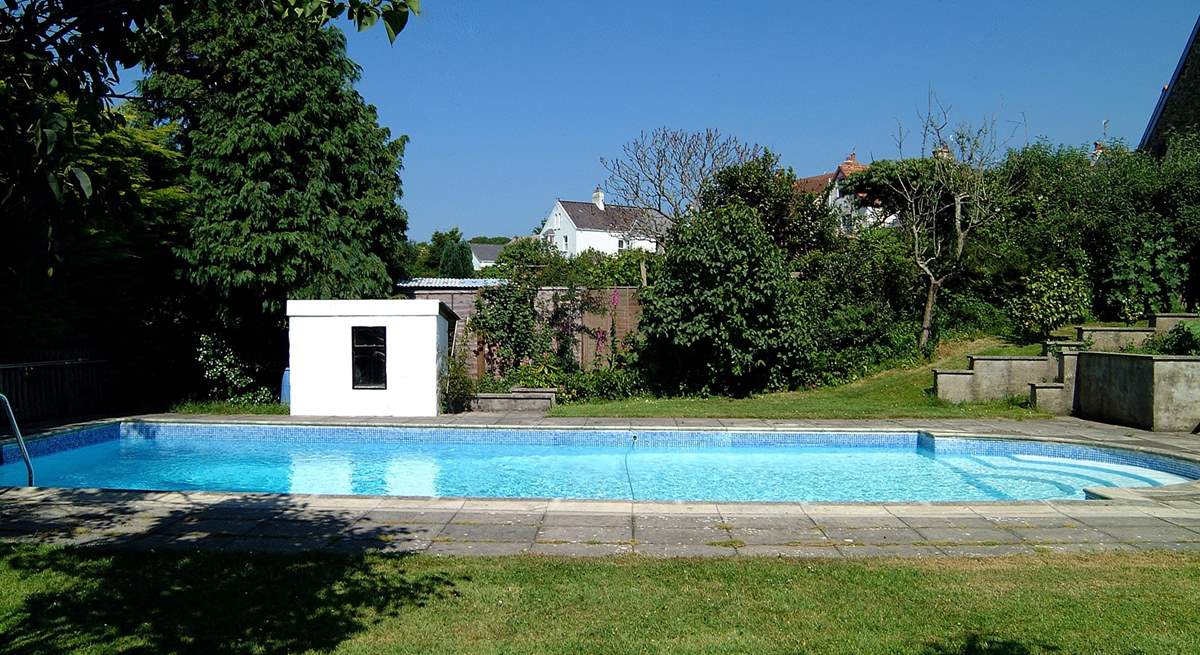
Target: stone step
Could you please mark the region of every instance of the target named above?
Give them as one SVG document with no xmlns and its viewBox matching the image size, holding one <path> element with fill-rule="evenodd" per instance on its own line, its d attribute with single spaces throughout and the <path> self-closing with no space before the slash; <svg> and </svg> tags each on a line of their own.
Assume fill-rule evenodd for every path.
<svg viewBox="0 0 1200 655">
<path fill-rule="evenodd" d="M 1085 341 L 1073 340 L 1048 340 L 1042 343 L 1042 356 L 1051 355 L 1056 352 L 1071 351 L 1077 351 L 1085 349 L 1086 345 Z"/>
<path fill-rule="evenodd" d="M 1070 414 L 1073 404 L 1065 384 L 1061 382 L 1034 382 L 1029 384 L 1029 394 L 1030 406 L 1055 415 L 1065 416 Z"/>
</svg>

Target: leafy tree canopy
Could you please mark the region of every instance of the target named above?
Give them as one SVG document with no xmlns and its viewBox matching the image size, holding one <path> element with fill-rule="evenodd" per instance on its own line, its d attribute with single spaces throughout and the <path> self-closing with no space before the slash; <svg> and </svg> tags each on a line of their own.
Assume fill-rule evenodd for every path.
<svg viewBox="0 0 1200 655">
<path fill-rule="evenodd" d="M 836 222 L 832 213 L 823 203 L 815 202 L 805 194 L 798 192 L 795 186 L 796 178 L 792 169 L 779 166 L 779 156 L 767 149 L 757 156 L 719 170 L 704 184 L 700 197 L 700 206 L 705 209 L 742 204 L 755 210 L 775 242 L 793 256 L 827 245 L 833 240 Z"/>
<path fill-rule="evenodd" d="M 774 243 L 754 209 L 739 205 L 704 211 L 675 222 L 658 281 L 644 293 L 642 328 L 655 379 L 675 391 L 740 395 L 758 391 L 788 387 L 795 376 L 808 322 L 800 314 L 798 289 L 789 272 L 785 252 Z"/>
<path fill-rule="evenodd" d="M 40 211 L 47 201 L 61 201 L 65 195 L 90 196 L 95 172 L 73 157 L 71 143 L 83 123 L 96 133 L 106 130 L 118 116 L 107 111 L 120 69 L 142 64 L 154 70 L 161 56 L 177 48 L 175 26 L 188 22 L 194 12 L 211 11 L 205 0 L 182 2 L 155 0 L 113 0 L 102 3 L 61 0 L 9 0 L 0 11 L 0 107 L 7 119 L 0 124 L 0 144 L 7 156 L 0 163 L 0 208 L 13 211 Z M 317 26 L 344 15 L 362 30 L 382 21 L 390 40 L 405 28 L 410 14 L 420 12 L 419 0 L 280 0 L 268 3 L 257 0 L 242 4 L 221 4 L 219 11 L 230 18 L 248 15 L 285 20 L 302 19 Z"/>
<path fill-rule="evenodd" d="M 399 172 L 406 138 L 392 139 L 388 130 L 379 126 L 376 113 L 352 87 L 360 69 L 346 57 L 344 36 L 336 29 L 321 29 L 299 16 L 268 20 L 265 11 L 228 13 L 215 3 L 173 27 L 174 39 L 153 73 L 139 85 L 148 106 L 158 115 L 181 123 L 179 142 L 190 166 L 196 212 L 183 253 L 189 263 L 188 276 L 216 306 L 221 329 L 228 330 L 233 349 L 261 355 L 267 374 L 284 360 L 281 320 L 284 301 L 290 298 L 353 298 L 387 296 L 401 273 L 406 215 L 397 202 L 401 194 Z"/>
</svg>

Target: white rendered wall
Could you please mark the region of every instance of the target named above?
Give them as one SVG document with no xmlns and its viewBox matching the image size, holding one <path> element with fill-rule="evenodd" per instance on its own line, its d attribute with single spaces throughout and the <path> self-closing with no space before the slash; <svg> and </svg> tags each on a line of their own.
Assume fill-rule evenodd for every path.
<svg viewBox="0 0 1200 655">
<path fill-rule="evenodd" d="M 540 235 L 544 239 L 550 238 L 553 245 L 567 257 L 572 257 L 586 248 L 578 248 L 577 230 L 575 225 L 560 203 L 556 202 L 546 220 Z"/>
<path fill-rule="evenodd" d="M 590 249 L 611 255 L 617 254 L 620 250 L 620 241 L 626 238 L 623 234 L 599 230 L 578 229 L 560 203 L 556 202 L 545 222 L 540 234 L 543 239 L 549 239 L 554 246 L 567 257 L 573 257 Z M 647 239 L 635 239 L 625 247 L 655 252 L 657 249 L 656 241 Z"/>
<path fill-rule="evenodd" d="M 437 300 L 310 300 L 288 302 L 291 381 L 291 415 L 330 416 L 437 416 L 439 408 L 438 376 L 444 366 L 448 342 L 449 322 Z M 356 326 L 381 326 L 386 328 L 386 389 L 355 389 L 352 385 L 352 351 L 351 328 Z"/>
</svg>

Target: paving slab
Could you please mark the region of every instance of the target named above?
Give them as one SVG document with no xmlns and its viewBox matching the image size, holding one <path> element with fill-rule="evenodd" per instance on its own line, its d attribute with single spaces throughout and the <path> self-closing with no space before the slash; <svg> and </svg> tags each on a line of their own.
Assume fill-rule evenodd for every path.
<svg viewBox="0 0 1200 655">
<path fill-rule="evenodd" d="M 433 541 L 425 552 L 432 555 L 453 556 L 492 556 L 515 555 L 527 552 L 532 544 L 524 542 L 517 543 L 511 542 L 449 542 Z"/>
<path fill-rule="evenodd" d="M 825 534 L 831 542 L 838 545 L 861 544 L 883 545 L 888 544 L 918 544 L 925 541 L 924 537 L 916 531 L 908 528 L 896 528 L 887 527 L 883 528 L 822 528 Z"/>
<path fill-rule="evenodd" d="M 727 531 L 715 528 L 644 528 L 637 526 L 634 531 L 634 538 L 640 543 L 654 544 L 691 545 L 706 545 L 713 542 L 727 541 L 731 539 Z"/>
<path fill-rule="evenodd" d="M 632 528 L 633 518 L 630 514 L 584 513 L 550 511 L 546 513 L 541 522 L 544 527 L 583 527 L 604 526 Z"/>
<path fill-rule="evenodd" d="M 676 544 L 654 543 L 639 543 L 634 546 L 634 552 L 640 555 L 652 557 L 668 557 L 672 558 L 685 557 L 736 557 L 738 553 L 736 548 L 711 546 L 704 544 Z"/>
<path fill-rule="evenodd" d="M 1022 541 L 1021 537 L 1008 530 L 991 527 L 975 528 L 939 527 L 919 528 L 915 531 L 928 542 L 955 544 L 1015 544 Z"/>
<path fill-rule="evenodd" d="M 615 526 L 544 526 L 539 529 L 534 540 L 538 542 L 561 542 L 584 543 L 592 542 L 605 543 L 629 543 L 633 538 L 632 526 L 628 525 Z"/>
<path fill-rule="evenodd" d="M 476 541 L 509 542 L 521 543 L 527 545 L 533 541 L 539 529 L 537 525 L 532 524 L 520 525 L 486 524 L 461 525 L 450 523 L 439 533 L 438 537 L 458 541 Z"/>
<path fill-rule="evenodd" d="M 932 557 L 944 554 L 938 547 L 926 545 L 902 544 L 893 545 L 871 544 L 857 544 L 853 545 L 841 544 L 836 547 L 846 558 L 879 557 L 898 557 L 905 558 Z"/>
<path fill-rule="evenodd" d="M 750 545 L 810 545 L 829 544 L 830 540 L 823 531 L 814 528 L 797 528 L 783 529 L 771 528 L 767 529 L 753 528 L 734 528 L 728 531 L 728 538 Z"/>
<path fill-rule="evenodd" d="M 1108 534 L 1092 528 L 1067 528 L 1039 527 L 1031 528 L 1013 527 L 1008 529 L 1025 543 L 1043 544 L 1119 542 L 1119 540 Z"/>
<path fill-rule="evenodd" d="M 1200 533 L 1178 526 L 1171 525 L 1166 527 L 1150 527 L 1146 526 L 1134 527 L 1103 527 L 1101 531 L 1112 536 L 1114 540 L 1125 543 L 1144 542 L 1200 542 Z"/>
<path fill-rule="evenodd" d="M 544 514 L 543 510 L 532 512 L 506 511 L 470 511 L 464 508 L 455 514 L 449 522 L 453 524 L 465 524 L 522 525 L 535 525 L 541 522 Z"/>
<path fill-rule="evenodd" d="M 833 546 L 766 544 L 761 545 L 750 544 L 737 548 L 739 556 L 754 557 L 816 558 L 843 558 L 842 552 Z"/>
<path fill-rule="evenodd" d="M 867 515 L 849 516 L 827 515 L 818 514 L 811 517 L 817 527 L 834 529 L 839 528 L 885 528 L 904 529 L 910 526 L 902 519 L 889 515 Z"/>
<path fill-rule="evenodd" d="M 967 557 L 985 557 L 1015 555 L 1031 555 L 1037 552 L 1034 546 L 1027 544 L 955 544 L 947 545 L 943 544 L 938 547 L 945 555 Z"/>
<path fill-rule="evenodd" d="M 721 523 L 733 529 L 766 530 L 805 530 L 814 529 L 817 525 L 805 515 L 772 515 L 764 516 L 742 515 L 731 515 L 724 513 Z"/>
<path fill-rule="evenodd" d="M 0 540 L 142 548 L 362 552 L 367 549 L 400 554 L 419 552 L 460 555 L 536 553 L 579 556 L 639 553 L 649 556 L 712 556 L 833 557 L 958 555 L 968 556 L 1147 549 L 1186 550 L 1200 549 L 1200 485 L 1165 489 L 1119 489 L 1106 501 L 1091 500 L 943 503 L 731 503 L 301 495 L 0 487 Z M 353 425 L 455 425 L 659 429 L 680 426 L 696 430 L 925 430 L 931 433 L 1000 436 L 1148 449 L 1200 461 L 1200 442 L 1195 435 L 1153 433 L 1068 418 L 1041 420 L 886 419 L 882 420 L 596 419 L 564 420 L 531 416 L 505 415 L 412 419 L 305 417 L 140 417 L 145 420 Z"/>
<path fill-rule="evenodd" d="M 725 520 L 721 515 L 687 514 L 675 515 L 669 514 L 633 514 L 634 529 L 653 528 L 693 528 L 697 529 L 708 528 L 714 528 L 725 524 Z"/>
<path fill-rule="evenodd" d="M 625 555 L 633 552 L 633 548 L 630 544 L 586 543 L 546 543 L 536 542 L 529 548 L 528 553 L 546 555 L 576 557 L 600 557 Z"/>
</svg>

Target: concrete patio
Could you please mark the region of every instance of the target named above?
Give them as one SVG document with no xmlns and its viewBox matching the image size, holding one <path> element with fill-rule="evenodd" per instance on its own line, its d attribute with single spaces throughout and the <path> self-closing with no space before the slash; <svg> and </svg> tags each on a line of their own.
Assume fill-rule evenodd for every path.
<svg viewBox="0 0 1200 655">
<path fill-rule="evenodd" d="M 416 553 L 439 555 L 508 555 L 521 553 L 578 556 L 618 555 L 747 557 L 969 556 L 1148 549 L 1200 550 L 1200 483 L 1153 489 L 1100 491 L 1106 500 L 955 503 L 731 503 L 402 497 L 116 491 L 87 489 L 0 488 L 0 541 L 119 547 L 289 552 L 302 551 Z M 527 426 L 642 429 L 669 428 L 828 430 L 925 430 L 936 435 L 964 435 L 1062 441 L 1137 449 L 1200 461 L 1200 437 L 1190 434 L 1154 433 L 1066 418 L 1033 421 L 981 420 L 773 421 L 731 419 L 579 420 L 469 414 L 438 419 L 300 419 L 284 416 L 255 417 L 156 415 L 136 419 L 154 421 L 306 423 L 339 424 Z"/>
</svg>

